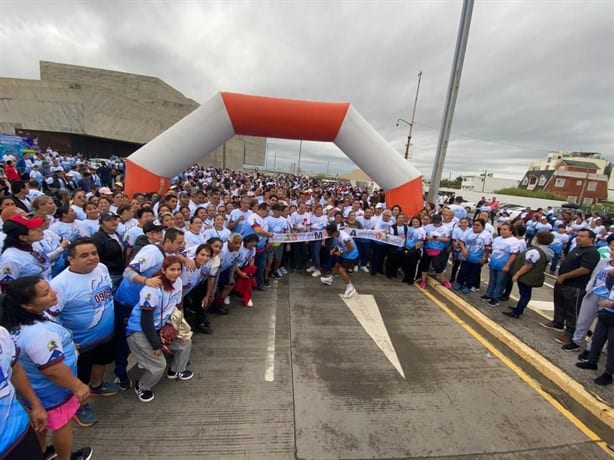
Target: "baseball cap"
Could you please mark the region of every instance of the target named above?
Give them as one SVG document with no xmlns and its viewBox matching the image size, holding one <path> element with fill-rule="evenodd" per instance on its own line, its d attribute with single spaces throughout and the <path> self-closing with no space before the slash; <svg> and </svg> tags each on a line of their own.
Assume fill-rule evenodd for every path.
<svg viewBox="0 0 614 460">
<path fill-rule="evenodd" d="M 99 217 L 99 220 L 100 222 L 112 219 L 120 218 L 119 217 L 117 214 L 110 212 L 102 212 Z"/>
<path fill-rule="evenodd" d="M 160 232 L 164 230 L 164 226 L 156 224 L 153 222 L 146 222 L 143 226 L 143 233 L 156 232 Z"/>
<path fill-rule="evenodd" d="M 34 229 L 40 227 L 44 224 L 44 218 L 28 218 L 21 215 L 17 214 L 12 216 L 8 220 L 22 225 L 28 229 Z"/>
<path fill-rule="evenodd" d="M 99 194 L 110 195 L 112 195 L 112 192 L 109 187 L 102 187 L 98 189 Z"/>
<path fill-rule="evenodd" d="M 437 215 L 439 214 L 432 216 L 432 222 L 433 224 L 437 224 L 442 223 L 442 219 L 441 215 Z"/>
<path fill-rule="evenodd" d="M 382 203 L 377 203 L 375 207 L 377 209 L 384 209 L 385 207 L 386 206 Z"/>
</svg>

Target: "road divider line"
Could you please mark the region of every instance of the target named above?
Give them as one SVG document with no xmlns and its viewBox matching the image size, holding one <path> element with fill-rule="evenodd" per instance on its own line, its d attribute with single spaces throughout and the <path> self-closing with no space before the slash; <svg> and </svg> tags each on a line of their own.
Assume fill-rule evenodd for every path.
<svg viewBox="0 0 614 460">
<path fill-rule="evenodd" d="M 428 278 L 429 285 L 439 294 L 455 305 L 473 320 L 512 350 L 519 356 L 556 385 L 611 429 L 614 429 L 614 409 L 599 397 L 591 393 L 578 382 L 506 329 L 479 311 L 475 307 L 442 286 L 436 280 Z"/>
<path fill-rule="evenodd" d="M 606 452 L 610 457 L 614 458 L 614 454 L 609 450 L 607 442 L 604 441 L 558 401 L 552 396 L 541 388 L 540 384 L 531 377 L 502 353 L 496 346 L 491 343 L 457 315 L 431 293 L 425 290 L 420 290 L 421 292 L 470 334 L 493 355 L 500 360 L 526 383 L 549 403 L 590 439 Z M 439 285 L 429 279 L 431 287 L 433 287 L 440 293 Z M 475 320 L 482 326 L 480 321 Z M 464 307 L 459 307 L 464 311 Z M 600 419 L 605 422 L 603 418 Z"/>
<path fill-rule="evenodd" d="M 266 358 L 264 380 L 268 382 L 274 382 L 275 360 L 275 346 L 276 324 L 277 298 L 277 293 L 274 294 L 272 301 L 272 313 L 269 321 L 267 343 Z"/>
</svg>

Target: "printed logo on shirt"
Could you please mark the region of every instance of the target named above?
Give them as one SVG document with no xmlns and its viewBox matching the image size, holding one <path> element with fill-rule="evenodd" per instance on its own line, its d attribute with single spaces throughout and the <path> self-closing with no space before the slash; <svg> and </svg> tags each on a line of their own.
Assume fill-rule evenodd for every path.
<svg viewBox="0 0 614 460">
<path fill-rule="evenodd" d="M 51 351 L 55 350 L 59 347 L 58 346 L 57 342 L 53 339 L 52 339 L 48 341 L 47 346 L 48 350 Z"/>
<path fill-rule="evenodd" d="M 10 267 L 5 267 L 3 271 L 3 275 L 4 275 L 1 281 L 7 282 L 13 280 L 12 271 Z"/>
</svg>

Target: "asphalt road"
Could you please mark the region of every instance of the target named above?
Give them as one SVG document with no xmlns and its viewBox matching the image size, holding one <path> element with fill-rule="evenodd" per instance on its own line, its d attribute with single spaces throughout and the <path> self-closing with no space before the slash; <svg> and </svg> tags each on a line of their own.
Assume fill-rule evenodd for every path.
<svg viewBox="0 0 614 460">
<path fill-rule="evenodd" d="M 329 288 L 306 274 L 292 274 L 272 289 L 254 294 L 255 309 L 243 309 L 238 299 L 234 299 L 230 316 L 214 318 L 214 335 L 195 335 L 191 368 L 196 376 L 188 382 L 161 381 L 155 389 L 156 399 L 148 404 L 139 402 L 132 390 L 110 398 L 101 398 L 92 402 L 101 421 L 91 429 L 75 428 L 75 446 L 92 445 L 97 459 L 394 459 L 398 458 L 587 459 L 612 458 L 584 434 L 577 423 L 571 422 L 418 289 L 361 273 L 353 276 L 360 295 L 346 303 L 340 296 L 343 286 L 339 279 Z M 140 371 L 134 367 L 130 377 L 137 378 Z"/>
</svg>

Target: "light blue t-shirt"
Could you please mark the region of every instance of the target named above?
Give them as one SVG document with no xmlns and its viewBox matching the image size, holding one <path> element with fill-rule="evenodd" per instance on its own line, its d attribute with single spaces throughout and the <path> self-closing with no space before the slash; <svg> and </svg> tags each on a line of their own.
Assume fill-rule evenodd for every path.
<svg viewBox="0 0 614 460">
<path fill-rule="evenodd" d="M 24 368 L 32 387 L 45 409 L 51 409 L 62 404 L 72 396 L 72 392 L 66 388 L 56 385 L 40 371 L 45 368 L 61 362 L 68 366 L 74 375 L 77 376 L 77 354 L 71 332 L 59 324 L 52 321 L 37 321 L 33 324 L 23 326 L 11 332 L 11 336 L 16 346 L 20 351 L 18 359 L 19 364 Z"/>
<path fill-rule="evenodd" d="M 21 277 L 28 276 L 38 276 L 48 280 L 51 270 L 49 260 L 46 255 L 39 251 L 35 250 L 31 252 L 25 251 L 13 247 L 9 247 L 0 256 L 0 281 L 7 283 Z"/>
<path fill-rule="evenodd" d="M 443 225 L 437 226 L 433 224 L 429 224 L 425 226 L 425 232 L 427 237 L 435 236 L 435 235 L 439 238 L 450 238 L 451 234 L 451 231 L 449 227 Z M 428 249 L 443 251 L 448 245 L 448 243 L 437 239 L 433 240 L 426 240 L 423 248 Z"/>
<path fill-rule="evenodd" d="M 465 245 L 468 254 L 467 257 L 467 261 L 471 263 L 479 263 L 484 255 L 484 250 L 486 246 L 490 246 L 492 242 L 491 234 L 485 230 L 479 233 L 475 233 L 472 229 L 468 229 L 461 237 L 461 240 Z"/>
<path fill-rule="evenodd" d="M 149 244 L 140 249 L 130 263 L 130 266 L 141 275 L 146 277 L 150 277 L 158 271 L 162 266 L 164 260 L 164 256 L 160 248 L 153 244 Z M 138 302 L 139 294 L 144 284 L 132 281 L 126 278 L 123 278 L 118 289 L 115 293 L 115 297 L 117 301 L 125 305 L 134 305 Z"/>
<path fill-rule="evenodd" d="M 406 239 L 406 248 L 410 249 L 415 247 L 419 241 L 424 241 L 426 234 L 423 227 L 417 227 L 409 226 L 408 229 Z"/>
<path fill-rule="evenodd" d="M 58 304 L 48 309 L 48 313 L 61 324 L 72 332 L 74 341 L 79 345 L 81 351 L 86 351 L 111 338 L 114 330 L 114 316 L 112 282 L 107 267 L 101 263 L 91 272 L 86 274 L 74 273 L 68 267 L 49 283 L 57 292 Z"/>
<path fill-rule="evenodd" d="M 154 329 L 159 330 L 167 322 L 175 306 L 181 303 L 182 299 L 182 282 L 180 277 L 173 284 L 173 288 L 171 292 L 166 291 L 161 288 L 154 288 L 147 286 L 143 286 L 140 292 L 138 301 L 133 307 L 126 329 L 126 336 L 130 335 L 135 332 L 142 332 L 141 321 L 142 310 L 153 311 Z"/>
<path fill-rule="evenodd" d="M 13 342 L 7 330 L 0 326 L 0 458 L 3 458 L 6 453 L 19 441 L 27 430 L 29 425 L 29 418 L 27 413 L 17 399 L 16 391 L 11 381 L 12 372 L 12 368 L 17 360 L 17 351 Z"/>
<path fill-rule="evenodd" d="M 240 256 L 240 251 L 229 251 L 228 246 L 228 241 L 223 246 L 221 251 L 219 255 L 221 259 L 221 265 L 219 271 L 222 272 L 235 265 L 237 261 Z"/>
<path fill-rule="evenodd" d="M 505 238 L 500 236 L 495 238 L 492 244 L 492 252 L 490 260 L 489 267 L 494 270 L 502 270 L 509 260 L 512 255 L 519 253 L 519 244 L 517 239 L 512 236 Z"/>
<path fill-rule="evenodd" d="M 356 243 L 355 243 L 350 235 L 344 231 L 339 230 L 339 235 L 333 238 L 333 244 L 338 250 L 342 252 L 341 257 L 347 259 L 353 260 L 359 257 L 359 254 Z M 343 253 L 343 251 L 347 250 L 350 243 L 353 244 L 353 250 L 347 253 Z"/>
</svg>

